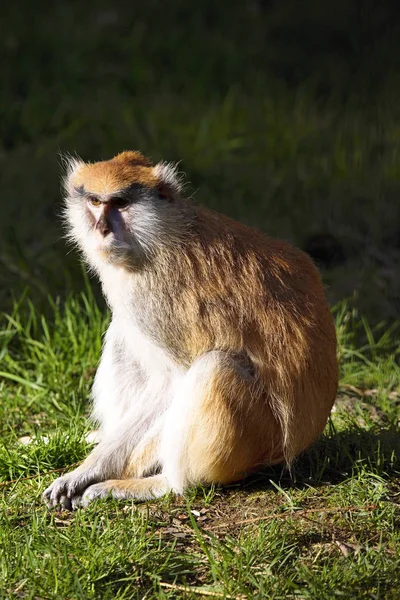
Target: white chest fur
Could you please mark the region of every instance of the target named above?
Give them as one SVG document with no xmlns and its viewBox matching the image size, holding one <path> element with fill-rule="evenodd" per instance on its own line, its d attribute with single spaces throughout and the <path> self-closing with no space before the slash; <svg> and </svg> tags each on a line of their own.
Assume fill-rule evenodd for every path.
<svg viewBox="0 0 400 600">
<path fill-rule="evenodd" d="M 166 350 L 162 348 L 148 335 L 144 334 L 138 325 L 134 305 L 130 291 L 132 283 L 124 271 L 113 268 L 108 270 L 107 276 L 103 282 L 103 287 L 113 313 L 112 321 L 105 337 L 103 353 L 93 388 L 94 417 L 101 422 L 102 428 L 106 433 L 116 429 L 128 418 L 138 423 L 141 435 L 168 407 L 172 401 L 176 388 L 184 374 L 184 369 L 175 363 Z"/>
</svg>

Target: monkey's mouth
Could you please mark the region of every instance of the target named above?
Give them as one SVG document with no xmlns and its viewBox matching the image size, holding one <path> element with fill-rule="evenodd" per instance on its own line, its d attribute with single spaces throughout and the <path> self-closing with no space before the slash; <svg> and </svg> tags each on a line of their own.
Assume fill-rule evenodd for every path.
<svg viewBox="0 0 400 600">
<path fill-rule="evenodd" d="M 104 237 L 95 236 L 94 243 L 94 251 L 105 261 L 119 263 L 126 260 L 127 256 L 132 254 L 132 248 L 126 241 L 118 239 L 113 233 L 111 233 Z"/>
</svg>

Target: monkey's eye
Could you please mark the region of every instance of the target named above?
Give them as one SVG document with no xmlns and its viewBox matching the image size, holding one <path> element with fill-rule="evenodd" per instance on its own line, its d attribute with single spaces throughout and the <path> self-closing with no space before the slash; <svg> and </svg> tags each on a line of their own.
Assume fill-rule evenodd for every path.
<svg viewBox="0 0 400 600">
<path fill-rule="evenodd" d="M 116 197 L 111 199 L 111 201 L 114 207 L 120 210 L 124 210 L 125 209 L 130 205 L 130 203 L 129 199 L 121 197 Z"/>
<path fill-rule="evenodd" d="M 88 201 L 92 206 L 99 207 L 101 205 L 101 201 L 95 197 L 90 196 L 89 198 L 88 196 Z"/>
</svg>

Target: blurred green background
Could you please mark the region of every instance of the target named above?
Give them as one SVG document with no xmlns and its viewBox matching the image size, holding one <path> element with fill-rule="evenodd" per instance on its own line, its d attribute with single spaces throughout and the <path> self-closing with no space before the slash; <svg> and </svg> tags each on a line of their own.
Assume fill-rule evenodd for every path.
<svg viewBox="0 0 400 600">
<path fill-rule="evenodd" d="M 1 21 L 0 152 L 1 199 L 0 226 L 0 308 L 5 310 L 27 285 L 34 302 L 46 304 L 48 293 L 63 295 L 82 286 L 82 271 L 76 256 L 62 241 L 59 152 L 76 153 L 88 160 L 105 159 L 124 149 L 139 149 L 155 159 L 178 160 L 198 201 L 309 250 L 320 263 L 331 303 L 347 296 L 373 322 L 400 317 L 400 112 L 400 3 L 392 1 L 303 1 L 253 0 L 245 2 L 204 0 L 194 3 L 181 0 L 136 2 L 18 1 L 3 8 Z"/>
</svg>

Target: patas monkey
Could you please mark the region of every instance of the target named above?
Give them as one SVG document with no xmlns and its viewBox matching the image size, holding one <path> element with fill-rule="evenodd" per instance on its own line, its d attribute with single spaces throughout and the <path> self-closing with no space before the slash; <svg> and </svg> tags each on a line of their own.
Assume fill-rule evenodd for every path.
<svg viewBox="0 0 400 600">
<path fill-rule="evenodd" d="M 289 463 L 318 437 L 323 430 L 335 398 L 338 377 L 335 330 L 317 270 L 306 255 L 286 243 L 270 239 L 255 230 L 192 203 L 183 197 L 181 181 L 175 167 L 165 163 L 154 164 L 138 152 L 126 151 L 107 161 L 90 164 L 71 159 L 65 181 L 66 197 L 65 214 L 71 240 L 80 248 L 89 266 L 98 274 L 112 315 L 93 389 L 93 414 L 101 426 L 102 440 L 78 469 L 57 479 L 43 494 L 50 506 L 59 504 L 68 508 L 88 505 L 92 500 L 110 495 L 116 498 L 151 499 L 171 490 L 180 494 L 189 484 L 235 482 L 262 464 Z"/>
</svg>

